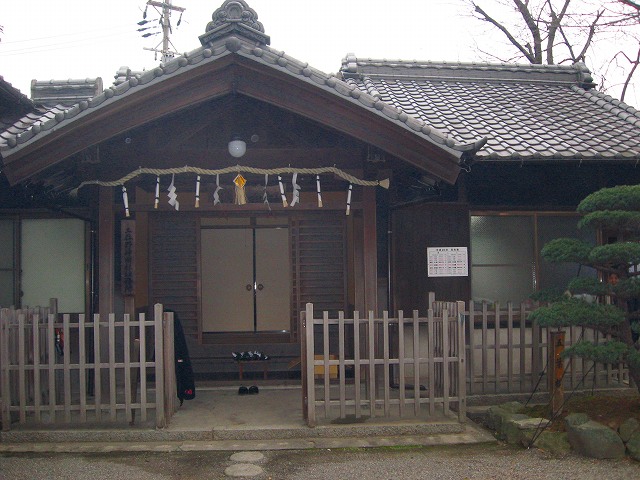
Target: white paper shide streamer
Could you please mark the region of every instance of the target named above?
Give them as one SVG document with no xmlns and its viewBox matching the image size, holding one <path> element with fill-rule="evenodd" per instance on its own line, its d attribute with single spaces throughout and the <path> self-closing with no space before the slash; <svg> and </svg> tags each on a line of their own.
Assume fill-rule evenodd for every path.
<svg viewBox="0 0 640 480">
<path fill-rule="evenodd" d="M 125 211 L 125 215 L 127 218 L 130 217 L 130 213 L 129 206 L 127 190 L 125 186 L 123 184 L 122 188 L 123 200 Z"/>
<path fill-rule="evenodd" d="M 196 185 L 195 198 L 195 208 L 199 208 L 200 204 L 200 183 L 201 179 L 200 175 L 197 175 Z"/>
<path fill-rule="evenodd" d="M 351 198 L 352 194 L 353 184 L 350 183 L 349 186 L 347 200 L 346 214 L 347 216 L 350 215 L 351 203 Z"/>
<path fill-rule="evenodd" d="M 175 173 L 172 177 L 172 180 L 170 185 L 168 189 L 168 199 L 169 197 L 168 203 L 175 208 L 176 211 L 179 211 L 179 202 L 177 198 L 176 188 L 174 184 L 175 178 Z"/>
<path fill-rule="evenodd" d="M 278 175 L 278 179 L 280 191 L 283 207 L 287 208 L 288 204 L 284 191 L 284 186 L 282 182 L 282 179 L 280 175 Z"/>
<path fill-rule="evenodd" d="M 156 181 L 155 194 L 154 209 L 157 209 L 159 205 L 159 196 L 160 182 L 160 178 L 158 175 Z"/>
<path fill-rule="evenodd" d="M 318 202 L 318 207 L 322 209 L 323 205 L 321 193 L 320 176 L 318 175 L 316 175 L 317 192 Z"/>
<path fill-rule="evenodd" d="M 214 200 L 214 205 L 217 205 L 221 203 L 219 195 L 220 190 L 222 190 L 222 188 L 220 185 L 219 173 L 216 176 L 216 188 L 213 194 Z"/>
<path fill-rule="evenodd" d="M 263 203 L 267 205 L 268 208 L 271 212 L 271 209 L 268 198 L 268 194 L 267 190 L 268 184 L 268 174 L 265 174 L 265 180 L 263 198 Z"/>
<path fill-rule="evenodd" d="M 296 205 L 299 201 L 300 199 L 300 188 L 301 188 L 297 183 L 297 173 L 294 173 L 292 177 L 292 185 L 293 189 L 292 200 L 290 206 L 292 207 Z"/>
</svg>

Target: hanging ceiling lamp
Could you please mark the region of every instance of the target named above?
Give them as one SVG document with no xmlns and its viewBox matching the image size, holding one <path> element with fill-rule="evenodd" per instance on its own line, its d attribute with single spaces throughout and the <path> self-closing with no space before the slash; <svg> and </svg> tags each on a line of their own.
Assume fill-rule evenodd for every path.
<svg viewBox="0 0 640 480">
<path fill-rule="evenodd" d="M 232 140 L 228 143 L 228 150 L 231 156 L 235 158 L 239 158 L 243 156 L 246 152 L 246 142 L 242 140 L 239 136 L 234 136 Z"/>
</svg>

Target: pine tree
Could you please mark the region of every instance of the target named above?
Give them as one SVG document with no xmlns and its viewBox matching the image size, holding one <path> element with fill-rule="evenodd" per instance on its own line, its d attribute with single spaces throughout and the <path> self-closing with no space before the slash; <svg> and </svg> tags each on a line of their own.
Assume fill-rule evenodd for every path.
<svg viewBox="0 0 640 480">
<path fill-rule="evenodd" d="M 640 259 L 640 185 L 606 188 L 589 195 L 578 205 L 577 212 L 583 215 L 579 223 L 580 228 L 601 229 L 605 237 L 615 239 L 612 243 L 594 246 L 580 240 L 565 238 L 555 239 L 544 246 L 541 253 L 544 258 L 553 263 L 572 262 L 595 268 L 599 273 L 599 277 L 578 277 L 571 281 L 564 296 L 548 306 L 542 307 L 532 313 L 531 318 L 548 327 L 585 326 L 611 336 L 612 340 L 599 345 L 583 340 L 565 350 L 565 355 L 580 357 L 597 362 L 609 363 L 626 362 L 631 376 L 640 392 L 640 343 L 637 338 L 640 331 Z"/>
</svg>

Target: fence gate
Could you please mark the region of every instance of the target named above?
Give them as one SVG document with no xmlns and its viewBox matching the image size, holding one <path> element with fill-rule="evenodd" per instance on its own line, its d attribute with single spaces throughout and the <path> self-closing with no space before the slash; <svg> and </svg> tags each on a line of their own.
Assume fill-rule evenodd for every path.
<svg viewBox="0 0 640 480">
<path fill-rule="evenodd" d="M 354 312 L 354 318 L 345 318 L 342 311 L 337 318 L 329 318 L 328 312 L 322 312 L 322 318 L 315 318 L 313 304 L 309 303 L 301 314 L 303 409 L 308 425 L 313 426 L 318 423 L 317 410 L 320 410 L 325 420 L 370 417 L 394 418 L 448 416 L 455 409 L 460 422 L 466 419 L 466 399 L 464 302 L 441 304 L 442 311 L 430 309 L 426 317 L 420 317 L 416 310 L 411 317 L 405 317 L 401 310 L 391 319 L 386 311 L 381 318 L 375 318 L 372 311 L 367 318 L 360 318 L 358 312 Z"/>
<path fill-rule="evenodd" d="M 75 316 L 50 314 L 42 316 L 37 313 L 4 309 L 0 310 L 0 390 L 2 430 L 9 430 L 12 424 L 80 424 L 114 422 L 146 422 L 149 412 L 155 413 L 155 427 L 165 427 L 177 408 L 175 379 L 173 313 L 164 313 L 161 304 L 154 306 L 153 318 L 148 321 L 142 313 L 136 320 L 127 315 L 117 322 L 115 314 L 87 317 L 83 314 Z"/>
</svg>

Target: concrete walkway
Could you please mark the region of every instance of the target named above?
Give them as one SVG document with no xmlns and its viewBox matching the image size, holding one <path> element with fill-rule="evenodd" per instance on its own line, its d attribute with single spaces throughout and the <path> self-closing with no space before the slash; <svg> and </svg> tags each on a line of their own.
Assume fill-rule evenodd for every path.
<svg viewBox="0 0 640 480">
<path fill-rule="evenodd" d="M 86 452 L 145 451 L 268 450 L 416 445 L 445 445 L 489 442 L 496 441 L 490 434 L 470 421 L 461 424 L 454 416 L 433 418 L 427 416 L 389 419 L 365 418 L 320 423 L 316 428 L 308 428 L 303 419 L 300 386 L 261 385 L 258 395 L 238 395 L 237 386 L 200 387 L 195 399 L 184 403 L 172 419 L 168 428 L 159 430 L 147 425 L 116 425 L 107 427 L 38 429 L 15 426 L 11 431 L 0 433 L 0 452 Z M 318 412 L 319 422 L 323 422 L 323 412 Z"/>
</svg>

